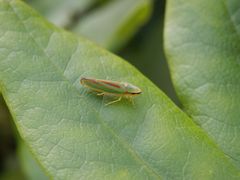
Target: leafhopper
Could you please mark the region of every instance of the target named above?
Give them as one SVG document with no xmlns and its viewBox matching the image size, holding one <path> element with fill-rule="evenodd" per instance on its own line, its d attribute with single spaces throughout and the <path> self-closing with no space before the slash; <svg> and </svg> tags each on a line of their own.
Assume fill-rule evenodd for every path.
<svg viewBox="0 0 240 180">
<path fill-rule="evenodd" d="M 105 105 L 107 105 L 112 104 L 121 100 L 123 97 L 128 99 L 132 102 L 132 97 L 133 97 L 142 93 L 141 89 L 136 86 L 126 82 L 120 82 L 108 80 L 99 79 L 89 78 L 81 78 L 80 83 L 84 86 L 98 93 L 97 95 L 105 95 L 118 97 L 118 99 L 110 102 Z"/>
</svg>

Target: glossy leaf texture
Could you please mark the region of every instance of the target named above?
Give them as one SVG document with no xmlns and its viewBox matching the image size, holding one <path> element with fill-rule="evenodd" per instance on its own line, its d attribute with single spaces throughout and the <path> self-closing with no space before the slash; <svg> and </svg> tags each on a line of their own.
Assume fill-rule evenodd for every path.
<svg viewBox="0 0 240 180">
<path fill-rule="evenodd" d="M 0 89 L 9 108 L 21 136 L 37 160 L 51 177 L 58 179 L 179 179 L 239 179 L 239 172 L 224 154 L 192 120 L 172 103 L 159 89 L 132 66 L 120 58 L 99 47 L 87 40 L 76 36 L 50 24 L 29 7 L 20 1 L 8 1 L 0 0 Z M 79 78 L 86 76 L 107 79 L 125 81 L 135 84 L 143 90 L 143 94 L 135 98 L 135 106 L 126 100 L 110 106 L 103 105 L 110 99 L 97 96 L 87 91 L 79 83 Z"/>
<path fill-rule="evenodd" d="M 114 51 L 118 50 L 121 47 L 137 32 L 140 27 L 144 25 L 149 18 L 151 14 L 152 10 L 153 2 L 152 0 L 116 0 L 110 2 L 102 7 L 99 8 L 92 13 L 89 14 L 80 19 L 79 23 L 72 29 L 73 31 L 99 43 L 101 46 Z"/>
<path fill-rule="evenodd" d="M 165 39 L 166 44 L 166 49 L 172 76 L 177 92 L 186 111 L 211 137 L 227 156 L 231 158 L 236 166 L 240 169 L 240 63 L 239 59 L 240 55 L 240 4 L 238 0 L 210 1 L 205 0 L 201 1 L 195 1 L 169 0 L 167 7 Z"/>
</svg>

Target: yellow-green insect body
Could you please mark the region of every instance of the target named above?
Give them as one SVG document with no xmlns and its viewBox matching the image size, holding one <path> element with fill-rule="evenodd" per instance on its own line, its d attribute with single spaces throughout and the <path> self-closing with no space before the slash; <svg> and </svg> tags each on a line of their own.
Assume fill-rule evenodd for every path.
<svg viewBox="0 0 240 180">
<path fill-rule="evenodd" d="M 98 95 L 109 95 L 116 96 L 120 97 L 118 99 L 107 104 L 108 105 L 121 100 L 122 97 L 125 97 L 131 99 L 131 97 L 138 95 L 142 93 L 141 89 L 136 86 L 126 82 L 120 82 L 107 80 L 90 78 L 81 78 L 81 80 L 80 81 L 82 85 L 96 92 L 98 92 Z"/>
</svg>

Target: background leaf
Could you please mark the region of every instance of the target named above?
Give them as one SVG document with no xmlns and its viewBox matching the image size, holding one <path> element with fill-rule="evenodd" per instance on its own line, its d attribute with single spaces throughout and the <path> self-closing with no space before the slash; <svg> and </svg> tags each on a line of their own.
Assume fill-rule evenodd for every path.
<svg viewBox="0 0 240 180">
<path fill-rule="evenodd" d="M 118 53 L 119 55 L 135 66 L 146 76 L 152 81 L 169 97 L 176 103 L 174 104 L 180 105 L 174 90 L 172 83 L 170 79 L 170 75 L 163 49 L 163 22 L 164 16 L 162 12 L 164 12 L 165 3 L 161 1 L 156 1 L 154 5 L 154 10 L 151 18 L 149 21 L 130 42 L 127 46 L 121 49 Z"/>
<path fill-rule="evenodd" d="M 133 36 L 140 27 L 148 20 L 151 13 L 152 5 L 152 0 L 116 0 L 110 2 L 106 5 L 98 9 L 89 15 L 82 18 L 78 24 L 72 29 L 73 31 L 83 35 L 90 39 L 95 41 L 105 48 L 112 50 L 117 50 L 126 43 L 128 39 Z"/>
<path fill-rule="evenodd" d="M 64 27 L 70 24 L 71 24 L 73 16 L 77 13 L 80 14 L 88 10 L 98 2 L 102 1 L 104 0 L 26 0 L 29 5 L 30 5 L 38 11 L 50 21 L 59 26 Z"/>
<path fill-rule="evenodd" d="M 118 57 L 98 47 L 85 39 L 79 38 L 48 23 L 23 3 L 19 1 L 6 1 L 0 0 L 0 21 L 1 25 L 0 34 L 0 84 L 1 90 L 13 117 L 21 136 L 30 148 L 34 155 L 50 175 L 55 178 L 70 179 L 117 179 L 175 179 L 181 177 L 185 179 L 239 179 L 239 171 L 232 165 L 227 157 L 221 152 L 201 129 L 197 126 L 182 112 L 157 88 L 136 69 Z M 144 93 L 135 99 L 135 107 L 126 100 L 111 106 L 104 106 L 105 99 L 89 93 L 78 83 L 81 76 L 87 76 L 131 82 L 141 87 Z"/>
<path fill-rule="evenodd" d="M 240 4 L 238 0 L 222 1 L 215 0 L 211 1 L 204 0 L 202 1 L 195 1 L 169 0 L 167 8 L 166 29 L 165 35 L 166 39 L 166 49 L 169 60 L 170 67 L 175 86 L 180 99 L 186 111 L 215 141 L 222 149 L 227 156 L 231 157 L 238 168 L 240 168 L 240 74 L 240 65 L 239 61 L 240 53 L 240 15 L 239 17 Z"/>
</svg>

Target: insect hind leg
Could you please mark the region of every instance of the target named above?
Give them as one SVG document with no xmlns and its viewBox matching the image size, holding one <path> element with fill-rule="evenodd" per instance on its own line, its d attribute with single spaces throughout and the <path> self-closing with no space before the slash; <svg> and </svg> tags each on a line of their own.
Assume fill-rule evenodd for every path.
<svg viewBox="0 0 240 180">
<path fill-rule="evenodd" d="M 121 95 L 118 99 L 107 103 L 107 104 L 104 105 L 107 106 L 114 103 L 121 101 L 122 97 Z"/>
</svg>

